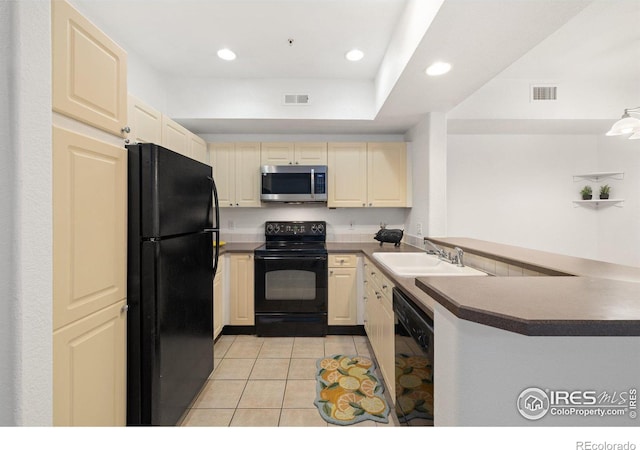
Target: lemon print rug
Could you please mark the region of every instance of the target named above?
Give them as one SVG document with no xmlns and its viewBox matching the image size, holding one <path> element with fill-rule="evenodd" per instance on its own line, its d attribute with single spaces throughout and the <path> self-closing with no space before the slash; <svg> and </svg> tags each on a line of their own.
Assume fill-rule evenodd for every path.
<svg viewBox="0 0 640 450">
<path fill-rule="evenodd" d="M 317 394 L 314 402 L 324 420 L 332 424 L 349 425 L 366 420 L 388 423 L 389 406 L 384 397 L 384 387 L 381 381 L 375 375 L 375 365 L 370 358 L 362 356 L 333 355 L 333 356 L 318 359 L 316 364 Z"/>
</svg>

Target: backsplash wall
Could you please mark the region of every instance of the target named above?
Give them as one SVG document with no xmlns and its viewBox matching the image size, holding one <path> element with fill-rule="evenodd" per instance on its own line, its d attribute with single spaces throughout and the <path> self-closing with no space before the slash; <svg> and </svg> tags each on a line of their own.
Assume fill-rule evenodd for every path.
<svg viewBox="0 0 640 450">
<path fill-rule="evenodd" d="M 264 241 L 264 226 L 266 221 L 302 221 L 323 220 L 327 222 L 327 241 L 340 242 L 374 242 L 373 237 L 383 223 L 389 228 L 398 228 L 403 229 L 408 208 L 344 208 L 330 209 L 323 205 L 316 205 L 266 204 L 260 208 L 220 208 L 221 239 L 228 242 L 259 242 Z"/>
</svg>

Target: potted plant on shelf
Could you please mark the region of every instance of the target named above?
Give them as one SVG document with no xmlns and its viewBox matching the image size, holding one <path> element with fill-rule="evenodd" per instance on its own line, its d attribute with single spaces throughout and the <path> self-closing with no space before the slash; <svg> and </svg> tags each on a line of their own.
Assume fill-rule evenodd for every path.
<svg viewBox="0 0 640 450">
<path fill-rule="evenodd" d="M 600 187 L 600 194 L 599 198 L 602 199 L 609 199 L 610 187 L 610 186 L 606 184 Z"/>
<path fill-rule="evenodd" d="M 592 198 L 592 188 L 586 184 L 580 192 L 583 200 L 591 200 Z"/>
</svg>

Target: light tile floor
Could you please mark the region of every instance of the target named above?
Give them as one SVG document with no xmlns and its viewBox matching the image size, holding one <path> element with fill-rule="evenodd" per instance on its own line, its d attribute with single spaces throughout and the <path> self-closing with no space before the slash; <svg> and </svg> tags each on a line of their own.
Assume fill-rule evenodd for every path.
<svg viewBox="0 0 640 450">
<path fill-rule="evenodd" d="M 331 335 L 324 337 L 260 337 L 248 335 L 223 335 L 217 341 L 214 348 L 214 371 L 182 422 L 181 426 L 207 426 L 240 427 L 244 426 L 281 427 L 297 426 L 312 427 L 340 426 L 329 424 L 324 421 L 313 403 L 316 395 L 316 362 L 318 358 L 339 354 L 372 356 L 368 340 L 365 336 L 345 336 Z M 392 408 L 388 425 L 368 420 L 350 426 L 399 426 L 398 421 Z"/>
</svg>

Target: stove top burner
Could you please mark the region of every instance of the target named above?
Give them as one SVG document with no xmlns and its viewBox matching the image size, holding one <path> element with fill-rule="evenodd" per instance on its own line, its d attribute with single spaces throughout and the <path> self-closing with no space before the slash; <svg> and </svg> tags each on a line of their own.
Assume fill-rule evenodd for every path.
<svg viewBox="0 0 640 450">
<path fill-rule="evenodd" d="M 289 222 L 265 222 L 265 244 L 255 250 L 255 255 L 294 254 L 322 255 L 327 254 L 325 242 L 326 240 L 326 222 L 322 221 L 294 221 Z"/>
</svg>

